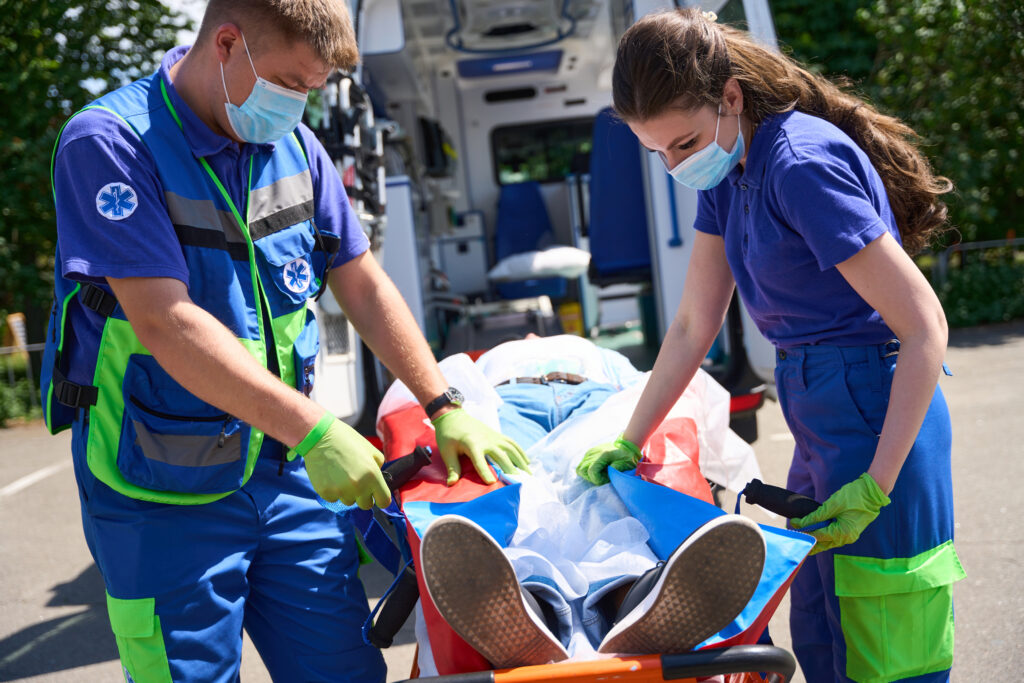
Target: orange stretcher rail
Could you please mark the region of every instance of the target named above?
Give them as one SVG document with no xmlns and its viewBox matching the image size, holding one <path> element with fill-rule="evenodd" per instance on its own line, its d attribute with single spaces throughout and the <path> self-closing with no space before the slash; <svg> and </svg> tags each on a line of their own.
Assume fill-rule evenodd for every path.
<svg viewBox="0 0 1024 683">
<path fill-rule="evenodd" d="M 426 683 L 536 683 L 542 681 L 566 681 L 587 682 L 610 681 L 629 683 L 652 683 L 670 680 L 695 682 L 698 677 L 727 675 L 730 683 L 753 681 L 772 681 L 776 683 L 785 683 L 791 679 L 795 670 L 795 660 L 789 652 L 770 645 L 740 645 L 671 655 L 650 655 L 542 665 L 409 679 L 405 683 L 416 681 Z M 757 672 L 764 672 L 768 678 L 763 678 Z"/>
</svg>

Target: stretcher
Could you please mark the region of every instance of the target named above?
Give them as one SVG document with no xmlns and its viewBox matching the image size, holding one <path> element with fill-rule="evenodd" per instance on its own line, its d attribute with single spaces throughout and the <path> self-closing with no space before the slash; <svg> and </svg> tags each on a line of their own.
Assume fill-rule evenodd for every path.
<svg viewBox="0 0 1024 683">
<path fill-rule="evenodd" d="M 750 606 L 726 629 L 690 653 L 616 657 L 589 661 L 570 661 L 497 671 L 447 625 L 428 597 L 418 602 L 430 643 L 418 642 L 417 663 L 424 657 L 424 647 L 437 674 L 421 678 L 419 665 L 413 667 L 410 680 L 447 682 L 490 681 L 593 681 L 611 678 L 626 681 L 694 680 L 720 676 L 723 681 L 790 680 L 795 667 L 793 656 L 782 649 L 757 643 L 813 542 L 804 534 L 763 526 L 770 560 Z M 352 513 L 368 550 L 397 577 L 365 625 L 364 638 L 378 647 L 386 647 L 409 616 L 418 597 L 429 595 L 412 559 L 419 556 L 419 535 L 426 526 L 415 520 L 457 509 L 459 505 L 487 503 L 489 496 L 500 502 L 507 479 L 489 487 L 468 467 L 456 486 L 445 486 L 446 473 L 439 458 L 431 458 L 436 449 L 433 432 L 420 406 L 413 404 L 384 416 L 377 425 L 386 459 L 385 478 L 395 493 L 393 504 L 385 511 Z M 635 473 L 611 473 L 614 487 L 623 499 L 647 502 L 629 510 L 651 530 L 653 548 L 663 559 L 691 530 L 720 510 L 712 504 L 711 490 L 694 463 L 692 468 L 662 465 L 655 449 L 649 449 Z M 650 443 L 674 442 L 678 448 L 693 449 L 696 444 L 696 426 L 682 419 L 663 424 Z"/>
</svg>

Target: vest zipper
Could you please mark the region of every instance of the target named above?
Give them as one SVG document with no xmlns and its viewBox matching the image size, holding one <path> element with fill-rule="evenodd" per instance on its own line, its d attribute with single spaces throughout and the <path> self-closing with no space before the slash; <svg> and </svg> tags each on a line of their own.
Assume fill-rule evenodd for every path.
<svg viewBox="0 0 1024 683">
<path fill-rule="evenodd" d="M 160 418 L 177 421 L 196 422 L 228 422 L 231 418 L 230 414 L 224 413 L 214 416 L 206 416 L 200 417 L 186 416 L 162 412 L 149 407 L 144 404 L 135 395 L 130 395 L 129 398 L 131 403 L 144 412 Z"/>
</svg>

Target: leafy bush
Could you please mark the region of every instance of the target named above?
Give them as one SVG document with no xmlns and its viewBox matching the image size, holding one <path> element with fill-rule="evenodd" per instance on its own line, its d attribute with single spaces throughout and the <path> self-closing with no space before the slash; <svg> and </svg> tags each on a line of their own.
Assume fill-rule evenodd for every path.
<svg viewBox="0 0 1024 683">
<path fill-rule="evenodd" d="M 861 10 L 858 15 L 874 31 L 879 45 L 876 72 L 868 88 L 882 108 L 902 118 L 924 138 L 926 150 L 938 172 L 951 178 L 959 191 L 949 198 L 951 223 L 961 231 L 964 241 L 1001 239 L 1022 223 L 1020 207 L 1024 201 L 1024 155 L 1020 146 L 1024 137 L 1024 78 L 1024 4 L 1015 0 L 877 0 L 871 10 Z"/>
<path fill-rule="evenodd" d="M 33 397 L 34 388 L 27 378 L 18 379 L 13 386 L 7 383 L 6 377 L 0 377 L 0 427 L 6 426 L 11 419 L 35 419 L 41 417 L 41 413 L 38 396 Z"/>
<path fill-rule="evenodd" d="M 875 34 L 856 18 L 859 11 L 870 7 L 875 0 L 832 0 L 828 2 L 817 0 L 772 0 L 771 7 L 778 40 L 790 52 L 791 56 L 815 71 L 831 77 L 844 76 L 859 85 L 871 75 L 878 46 Z"/>
<path fill-rule="evenodd" d="M 995 262 L 991 259 L 972 261 L 960 268 L 950 270 L 947 280 L 937 290 L 945 311 L 949 327 L 963 327 L 987 323 L 1007 321 L 1016 318 L 1024 317 L 1024 262 L 1005 259 Z"/>
<path fill-rule="evenodd" d="M 65 119 L 100 93 L 149 73 L 160 55 L 175 44 L 177 31 L 188 23 L 158 0 L 3 0 L 0 27 L 0 110 L 0 238 L 0 311 L 26 311 L 45 308 L 52 291 L 53 256 L 56 234 L 50 179 L 50 157 L 57 132 Z"/>
</svg>

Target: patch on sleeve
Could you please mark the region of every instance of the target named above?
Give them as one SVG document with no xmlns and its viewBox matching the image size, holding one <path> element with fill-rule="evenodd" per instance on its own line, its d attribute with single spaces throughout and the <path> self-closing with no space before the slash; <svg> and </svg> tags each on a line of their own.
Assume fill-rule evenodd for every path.
<svg viewBox="0 0 1024 683">
<path fill-rule="evenodd" d="M 111 220 L 120 221 L 132 215 L 138 206 L 137 194 L 131 187 L 126 184 L 118 182 L 113 182 L 104 186 L 96 195 L 96 203 L 97 211 L 103 216 Z"/>
</svg>

